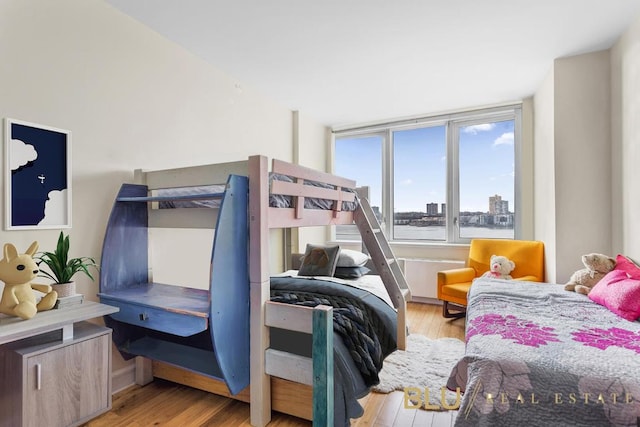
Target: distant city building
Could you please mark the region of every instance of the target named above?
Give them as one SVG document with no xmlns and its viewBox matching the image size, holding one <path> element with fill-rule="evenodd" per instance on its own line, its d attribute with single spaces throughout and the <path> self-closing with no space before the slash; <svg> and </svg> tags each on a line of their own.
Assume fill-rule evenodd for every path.
<svg viewBox="0 0 640 427">
<path fill-rule="evenodd" d="M 489 212 L 485 211 L 480 211 L 470 212 L 468 211 L 460 212 L 459 221 L 460 226 L 467 227 L 506 228 L 513 228 L 515 216 L 514 213 L 509 212 L 509 202 L 497 194 L 489 198 Z M 406 225 L 422 227 L 429 227 L 436 226 L 441 227 L 446 226 L 446 203 L 439 203 L 432 202 L 426 204 L 426 215 L 422 212 L 398 212 L 394 213 L 394 225 Z"/>
<path fill-rule="evenodd" d="M 500 196 L 496 194 L 495 196 L 490 196 L 489 199 L 489 213 L 492 214 L 496 214 L 496 202 L 501 201 L 501 196 Z"/>
<path fill-rule="evenodd" d="M 509 205 L 508 201 L 504 200 L 503 201 L 497 202 L 496 205 L 496 214 L 508 214 L 509 212 Z"/>
<path fill-rule="evenodd" d="M 427 203 L 426 206 L 426 212 L 427 216 L 437 216 L 438 214 L 438 204 L 436 203 Z"/>
<path fill-rule="evenodd" d="M 489 197 L 489 213 L 493 215 L 501 215 L 509 213 L 508 200 L 502 200 L 501 196 L 496 194 L 497 195 Z"/>
</svg>

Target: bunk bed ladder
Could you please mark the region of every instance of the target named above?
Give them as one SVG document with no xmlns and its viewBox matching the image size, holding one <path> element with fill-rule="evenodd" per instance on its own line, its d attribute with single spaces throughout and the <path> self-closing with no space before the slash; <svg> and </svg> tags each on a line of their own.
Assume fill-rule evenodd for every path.
<svg viewBox="0 0 640 427">
<path fill-rule="evenodd" d="M 397 341 L 398 349 L 406 349 L 406 302 L 411 300 L 411 294 L 404 275 L 376 217 L 367 198 L 360 198 L 357 209 L 354 214 L 354 219 L 362 237 L 363 247 L 370 256 L 377 272 L 389 292 L 395 307 L 398 311 L 398 328 Z"/>
</svg>

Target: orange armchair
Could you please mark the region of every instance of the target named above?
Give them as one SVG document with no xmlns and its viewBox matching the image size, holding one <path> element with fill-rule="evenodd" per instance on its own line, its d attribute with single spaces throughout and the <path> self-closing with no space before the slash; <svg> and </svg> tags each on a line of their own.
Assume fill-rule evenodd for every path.
<svg viewBox="0 0 640 427">
<path fill-rule="evenodd" d="M 500 255 L 505 256 L 516 263 L 516 268 L 509 274 L 516 280 L 542 282 L 544 278 L 544 243 L 536 241 L 490 239 L 473 239 L 470 245 L 468 258 L 466 262 L 466 267 L 450 270 L 441 271 L 437 273 L 437 298 L 443 302 L 443 317 L 448 318 L 457 318 L 464 317 L 466 313 L 467 295 L 473 280 L 490 269 L 489 264 L 491 255 Z M 450 305 L 454 306 L 454 312 L 450 311 Z"/>
</svg>

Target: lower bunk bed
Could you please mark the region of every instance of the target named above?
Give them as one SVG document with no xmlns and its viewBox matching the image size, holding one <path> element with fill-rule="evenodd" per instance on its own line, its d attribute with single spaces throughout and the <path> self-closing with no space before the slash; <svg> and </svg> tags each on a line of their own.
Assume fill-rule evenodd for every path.
<svg viewBox="0 0 640 427">
<path fill-rule="evenodd" d="M 563 285 L 528 282 L 518 282 L 482 278 L 474 281 L 468 297 L 465 356 L 455 365 L 448 382 L 448 387 L 453 390 L 459 387 L 464 394 L 455 426 L 489 425 L 494 426 L 637 426 L 640 422 L 640 322 L 626 320 L 584 295 L 564 290 Z"/>
<path fill-rule="evenodd" d="M 397 348 L 396 335 L 397 315 L 388 298 L 378 296 L 386 293 L 384 287 L 380 286 L 373 293 L 359 285 L 359 280 L 348 281 L 338 280 L 328 277 L 298 277 L 288 272 L 281 276 L 271 277 L 271 301 L 313 307 L 320 305 L 333 306 L 334 390 L 334 412 L 330 421 L 333 426 L 348 426 L 351 419 L 363 416 L 363 410 L 358 400 L 369 393 L 370 387 L 379 383 L 378 373 L 382 368 L 383 360 Z M 311 358 L 312 336 L 277 328 L 270 328 L 270 351 L 281 351 Z M 377 276 L 373 276 L 363 282 L 367 288 L 373 283 L 382 284 Z"/>
<path fill-rule="evenodd" d="M 328 426 L 349 426 L 350 420 L 364 415 L 359 399 L 369 394 L 371 386 L 378 383 L 378 374 L 386 357 L 396 349 L 397 314 L 379 277 L 371 275 L 359 280 L 346 280 L 329 277 L 297 277 L 294 270 L 270 277 L 270 300 L 276 304 L 282 304 L 285 311 L 288 305 L 307 307 L 328 306 L 332 307 L 333 385 L 333 407 Z M 312 358 L 313 336 L 307 333 L 271 327 L 269 337 L 270 343 L 268 354 L 284 353 L 294 355 L 287 369 L 291 370 L 293 364 L 299 372 L 299 382 L 289 381 L 275 376 L 270 379 L 272 410 L 314 421 L 313 404 L 313 379 L 311 366 L 299 361 Z M 164 379 L 245 401 L 250 403 L 250 386 L 234 395 L 230 393 L 225 383 L 215 377 L 165 361 L 156 360 L 152 364 L 152 377 Z M 287 317 L 287 327 L 291 327 L 291 318 Z"/>
</svg>

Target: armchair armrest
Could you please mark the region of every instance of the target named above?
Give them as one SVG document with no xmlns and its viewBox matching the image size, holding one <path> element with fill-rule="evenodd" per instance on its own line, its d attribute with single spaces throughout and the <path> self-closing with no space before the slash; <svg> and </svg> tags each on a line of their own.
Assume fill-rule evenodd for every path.
<svg viewBox="0 0 640 427">
<path fill-rule="evenodd" d="M 437 273 L 438 287 L 440 287 L 449 284 L 468 282 L 472 281 L 476 277 L 476 273 L 474 269 L 470 267 L 460 268 L 440 271 Z"/>
</svg>

